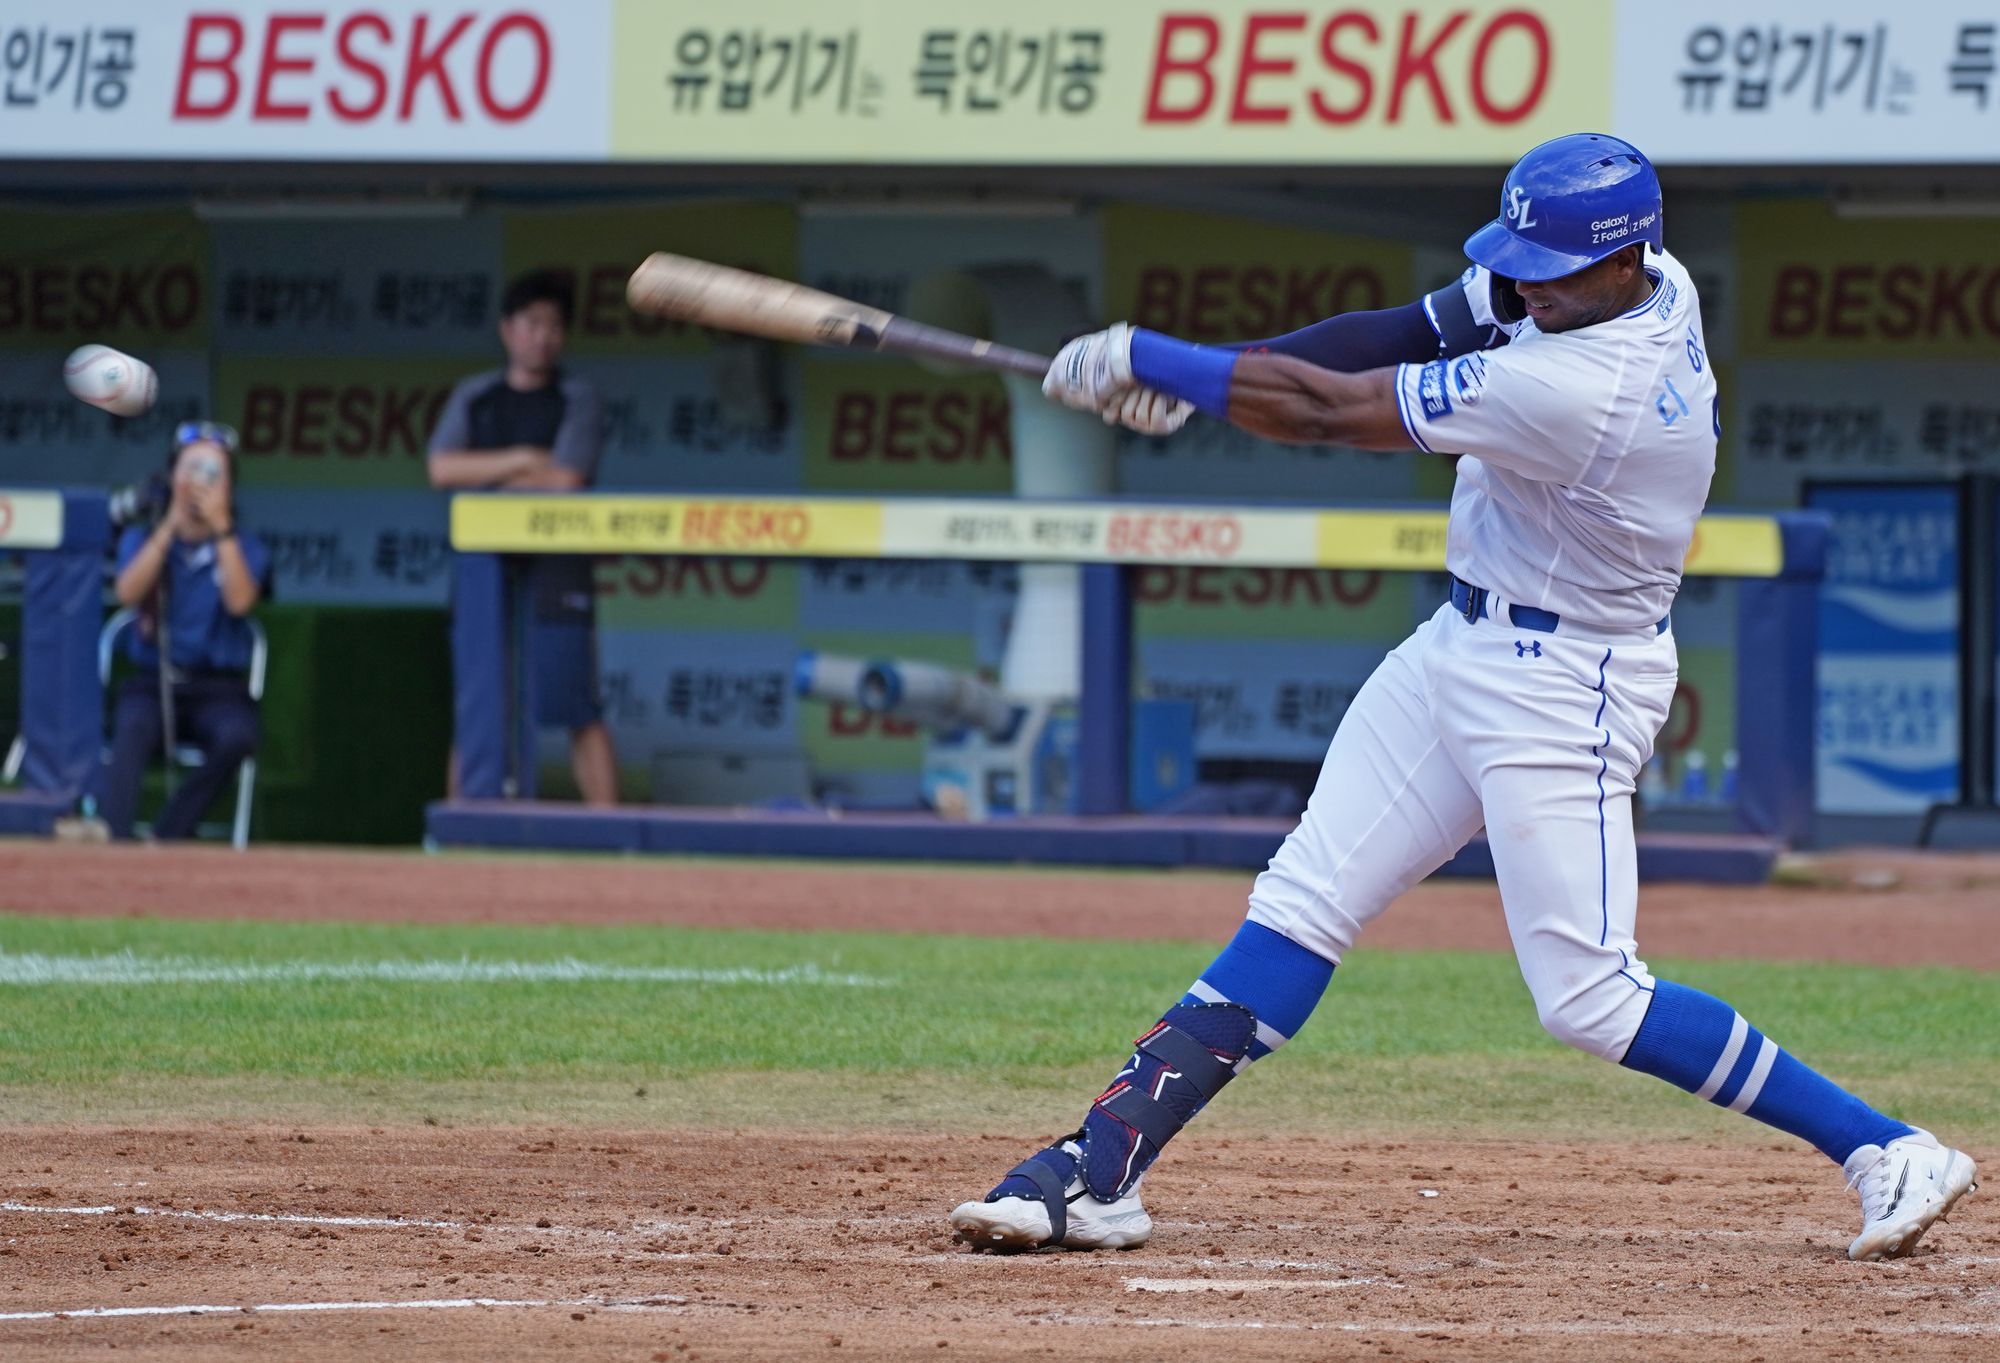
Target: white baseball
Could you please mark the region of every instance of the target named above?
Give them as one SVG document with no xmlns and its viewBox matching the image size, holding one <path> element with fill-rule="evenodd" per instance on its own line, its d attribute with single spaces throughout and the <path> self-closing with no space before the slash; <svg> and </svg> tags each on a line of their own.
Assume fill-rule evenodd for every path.
<svg viewBox="0 0 2000 1363">
<path fill-rule="evenodd" d="M 65 383 L 71 393 L 79 399 L 119 416 L 138 416 L 151 408 L 157 395 L 158 378 L 151 366 L 122 352 L 100 344 L 89 344 L 76 349 L 67 358 L 64 369 Z"/>
</svg>

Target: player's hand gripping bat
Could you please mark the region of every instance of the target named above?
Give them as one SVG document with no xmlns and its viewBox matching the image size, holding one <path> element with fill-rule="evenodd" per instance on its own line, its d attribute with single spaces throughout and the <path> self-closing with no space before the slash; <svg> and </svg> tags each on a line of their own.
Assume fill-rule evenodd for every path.
<svg viewBox="0 0 2000 1363">
<path fill-rule="evenodd" d="M 928 325 L 801 285 L 706 261 L 667 253 L 653 253 L 638 267 L 628 283 L 628 301 L 634 310 L 714 328 L 785 341 L 926 356 L 1041 379 L 1051 364 L 1047 357 Z"/>
</svg>

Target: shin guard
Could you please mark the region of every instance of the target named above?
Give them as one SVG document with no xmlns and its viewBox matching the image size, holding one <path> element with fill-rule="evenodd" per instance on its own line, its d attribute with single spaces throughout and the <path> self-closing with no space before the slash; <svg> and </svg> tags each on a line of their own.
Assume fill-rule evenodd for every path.
<svg viewBox="0 0 2000 1363">
<path fill-rule="evenodd" d="M 1178 1004 L 1137 1041 L 1135 1053 L 1088 1112 L 1081 1136 L 1083 1176 L 1087 1192 L 1102 1201 L 1113 1201 L 1128 1192 L 1175 1134 L 1236 1075 L 1256 1033 L 1256 1019 L 1251 1010 L 1237 1003 Z"/>
</svg>

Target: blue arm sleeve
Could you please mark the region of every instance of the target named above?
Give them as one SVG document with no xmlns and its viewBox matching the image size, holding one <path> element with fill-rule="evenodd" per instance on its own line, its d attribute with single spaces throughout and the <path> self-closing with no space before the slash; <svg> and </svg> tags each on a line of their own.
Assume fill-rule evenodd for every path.
<svg viewBox="0 0 2000 1363">
<path fill-rule="evenodd" d="M 1419 364 L 1504 343 L 1505 333 L 1474 321 L 1460 281 L 1418 301 L 1392 309 L 1345 313 L 1276 338 L 1214 346 L 1192 344 L 1140 328 L 1134 328 L 1131 355 L 1134 377 L 1143 385 L 1192 402 L 1199 411 L 1226 417 L 1231 372 L 1237 355 L 1247 352 L 1283 353 L 1328 370 L 1355 373 L 1407 363 Z"/>
<path fill-rule="evenodd" d="M 1352 373 L 1404 363 L 1423 363 L 1440 357 L 1440 338 L 1420 300 L 1397 308 L 1342 314 L 1278 337 L 1229 344 L 1220 348 L 1236 351 L 1258 351 L 1290 355 L 1326 369 Z"/>
</svg>

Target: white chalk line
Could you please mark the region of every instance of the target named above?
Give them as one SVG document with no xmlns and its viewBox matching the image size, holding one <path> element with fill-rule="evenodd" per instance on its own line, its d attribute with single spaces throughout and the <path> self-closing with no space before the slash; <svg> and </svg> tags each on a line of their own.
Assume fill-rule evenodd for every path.
<svg viewBox="0 0 2000 1363">
<path fill-rule="evenodd" d="M 1276 1290 L 1305 1290 L 1381 1286 L 1401 1289 L 1405 1285 L 1377 1277 L 1359 1276 L 1334 1279 L 1204 1279 L 1133 1277 L 1124 1280 L 1127 1291 L 1155 1293 L 1241 1292 Z"/>
<path fill-rule="evenodd" d="M 142 1205 L 62 1206 L 31 1205 L 9 1200 L 0 1202 L 0 1212 L 72 1216 L 100 1216 L 125 1215 L 187 1219 L 226 1223 L 249 1222 L 329 1226 L 351 1228 L 515 1230 L 520 1228 L 451 1221 L 399 1218 L 218 1211 L 151 1207 Z"/>
<path fill-rule="evenodd" d="M 613 1300 L 594 1297 L 570 1299 L 506 1299 L 481 1297 L 387 1301 L 278 1302 L 249 1305 L 187 1304 L 157 1306 L 93 1307 L 62 1310 L 40 1310 L 0 1313 L 0 1323 L 9 1322 L 184 1316 L 423 1310 L 453 1310 L 473 1308 L 592 1308 L 622 1312 L 645 1311 L 678 1311 L 684 1307 L 687 1299 L 675 1295 Z"/>
<path fill-rule="evenodd" d="M 721 967 L 623 966 L 565 958 L 551 961 L 423 960 L 237 962 L 186 956 L 144 957 L 128 951 L 97 955 L 56 955 L 0 952 L 0 986 L 99 985 L 111 986 L 209 984 L 235 985 L 352 982 L 443 984 L 514 983 L 636 983 L 722 985 L 796 985 L 873 988 L 893 984 L 888 978 L 829 971 L 811 962 L 777 968 Z"/>
<path fill-rule="evenodd" d="M 625 1243 L 662 1234 L 711 1234 L 734 1233 L 770 1227 L 771 1219 L 754 1217 L 639 1221 L 626 1228 L 546 1226 L 477 1221 L 171 1208 L 131 1203 L 64 1206 L 35 1204 L 0 1200 L 0 1213 L 80 1217 L 136 1216 L 221 1223 L 253 1223 L 329 1227 L 355 1229 L 464 1231 L 557 1238 L 566 1237 L 596 1238 Z M 937 1219 L 926 1215 L 907 1214 L 891 1216 L 849 1217 L 788 1217 L 784 1224 L 799 1226 L 894 1227 L 929 1225 Z M 760 1254 L 754 1252 L 684 1251 L 654 1253 L 652 1257 L 671 1260 L 717 1257 L 754 1258 L 789 1261 L 797 1257 L 795 1252 Z M 951 1254 L 935 1257 L 958 1260 L 966 1256 Z"/>
<path fill-rule="evenodd" d="M 1687 1324 L 1671 1321 L 1623 1319 L 1614 1321 L 1544 1322 L 1385 1321 L 1299 1322 L 1068 1315 L 1057 1313 L 1040 1317 L 1047 1324 L 1073 1326 L 1141 1326 L 1211 1330 L 1332 1331 L 1355 1334 L 1439 1334 L 1486 1339 L 1508 1336 L 1582 1335 L 1727 1337 L 1742 1336 L 1800 1337 L 1794 1324 Z M 1905 1324 L 1879 1322 L 1860 1327 L 1825 1327 L 1815 1334 L 1844 1341 L 1860 1328 L 1866 1328 L 1872 1336 L 1938 1336 L 1971 1337 L 2000 1336 L 2000 1322 Z"/>
</svg>

